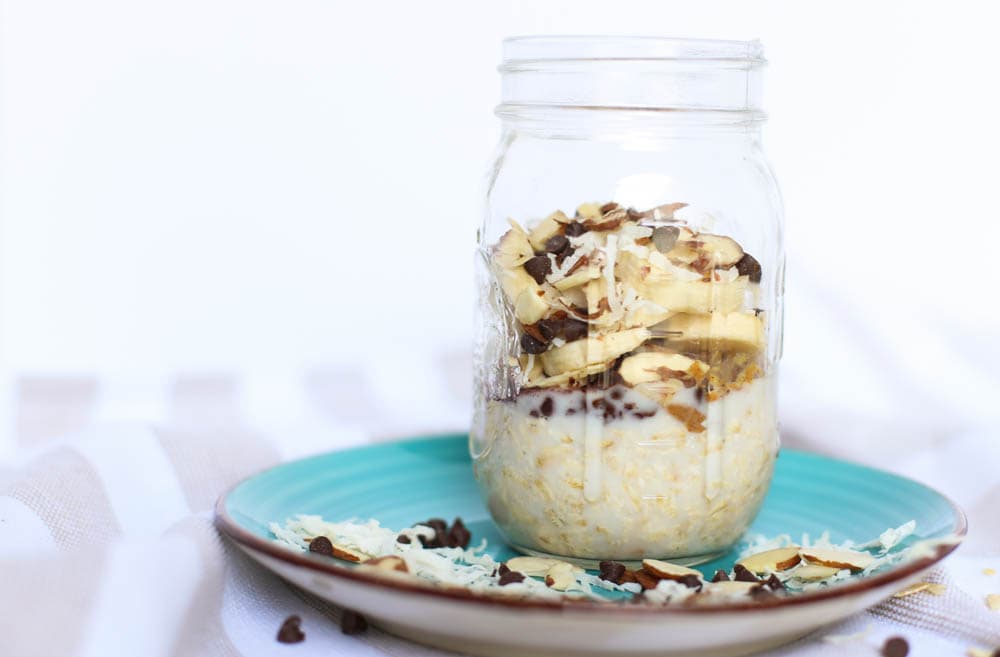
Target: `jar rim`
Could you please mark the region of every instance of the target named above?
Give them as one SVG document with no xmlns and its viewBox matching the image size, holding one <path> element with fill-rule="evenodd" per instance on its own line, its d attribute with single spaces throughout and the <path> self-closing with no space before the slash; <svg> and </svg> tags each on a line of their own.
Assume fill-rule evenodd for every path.
<svg viewBox="0 0 1000 657">
<path fill-rule="evenodd" d="M 652 36 L 598 35 L 526 35 L 508 37 L 503 40 L 503 60 L 500 71 L 511 71 L 534 63 L 584 61 L 661 61 L 717 63 L 740 63 L 749 68 L 766 65 L 763 46 L 759 40 L 730 40 Z"/>
</svg>

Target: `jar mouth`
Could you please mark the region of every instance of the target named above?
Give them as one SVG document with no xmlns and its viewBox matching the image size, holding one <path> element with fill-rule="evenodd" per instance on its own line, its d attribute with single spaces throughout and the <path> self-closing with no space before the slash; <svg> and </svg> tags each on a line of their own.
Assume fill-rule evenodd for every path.
<svg viewBox="0 0 1000 657">
<path fill-rule="evenodd" d="M 514 72 L 560 62 L 630 61 L 703 63 L 709 65 L 735 65 L 746 70 L 765 65 L 763 46 L 758 40 L 730 40 L 645 36 L 579 35 L 510 36 L 503 41 L 503 62 L 499 68 L 500 72 Z"/>
<path fill-rule="evenodd" d="M 502 79 L 502 102 L 497 112 L 503 115 L 526 108 L 543 107 L 660 110 L 747 114 L 735 120 L 761 117 L 761 72 L 765 63 L 762 44 L 758 40 L 743 41 L 631 36 L 575 36 L 525 36 L 506 39 L 503 43 L 503 62 L 499 68 Z"/>
</svg>

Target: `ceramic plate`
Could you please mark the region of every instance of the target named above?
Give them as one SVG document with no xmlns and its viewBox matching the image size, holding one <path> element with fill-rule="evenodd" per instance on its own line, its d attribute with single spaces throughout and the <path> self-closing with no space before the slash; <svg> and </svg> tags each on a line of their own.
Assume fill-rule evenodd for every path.
<svg viewBox="0 0 1000 657">
<path fill-rule="evenodd" d="M 721 656 L 746 654 L 788 642 L 874 604 L 921 578 L 929 568 L 956 548 L 952 545 L 939 547 L 935 556 L 900 565 L 868 578 L 812 594 L 759 603 L 707 608 L 664 608 L 583 601 L 518 601 L 462 591 L 439 590 L 372 576 L 328 558 L 294 552 L 273 542 L 267 524 L 304 513 L 321 515 L 326 519 L 375 518 L 388 528 L 402 528 L 429 517 L 463 518 L 477 542 L 485 536 L 495 559 L 513 556 L 491 523 L 473 479 L 465 435 L 450 435 L 397 442 L 325 454 L 277 466 L 241 482 L 217 502 L 216 525 L 249 555 L 284 578 L 336 604 L 359 611 L 379 627 L 421 643 L 478 655 L 676 655 Z M 802 452 L 782 450 L 769 496 L 751 530 L 770 536 L 808 533 L 815 537 L 828 530 L 834 542 L 868 540 L 911 519 L 917 521 L 915 540 L 966 534 L 963 513 L 942 495 L 916 482 L 878 470 Z M 709 575 L 719 568 L 730 570 L 737 556 L 731 554 L 698 568 Z"/>
</svg>

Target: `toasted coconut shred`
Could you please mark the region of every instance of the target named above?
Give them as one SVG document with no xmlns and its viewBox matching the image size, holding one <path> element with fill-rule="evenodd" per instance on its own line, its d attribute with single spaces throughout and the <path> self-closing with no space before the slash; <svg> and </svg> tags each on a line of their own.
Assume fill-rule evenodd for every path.
<svg viewBox="0 0 1000 657">
<path fill-rule="evenodd" d="M 803 557 L 792 566 L 775 566 L 785 570 L 758 572 L 759 582 L 749 584 L 734 581 L 710 582 L 699 574 L 680 580 L 644 566 L 636 574 L 655 577 L 646 588 L 634 581 L 612 582 L 559 560 L 541 560 L 572 574 L 562 590 L 547 586 L 545 574 L 532 572 L 520 579 L 502 576 L 509 569 L 486 553 L 486 539 L 471 547 L 425 547 L 422 540 L 431 541 L 437 536 L 434 528 L 420 524 L 397 531 L 382 527 L 378 520 L 330 522 L 317 515 L 298 515 L 282 524 L 272 522 L 269 526 L 276 542 L 297 552 L 308 552 L 310 544 L 317 537 L 326 537 L 335 547 L 363 554 L 369 561 L 395 555 L 405 562 L 405 572 L 369 571 L 388 577 L 402 577 L 427 585 L 521 598 L 590 600 L 611 603 L 626 597 L 638 596 L 640 602 L 652 605 L 692 605 L 743 602 L 753 599 L 802 594 L 865 577 L 888 566 L 933 554 L 937 547 L 957 542 L 957 538 L 917 541 L 906 547 L 901 547 L 917 528 L 914 521 L 885 531 L 875 540 L 860 545 L 850 541 L 834 544 L 826 532 L 814 540 L 804 534 L 797 543 L 788 534 L 771 537 L 752 535 L 746 537 L 739 551 L 740 560 L 772 550 L 796 548 Z M 853 566 L 864 563 L 864 568 L 832 567 L 823 563 L 810 563 L 808 554 L 819 555 Z M 831 574 L 823 579 L 814 579 L 817 568 L 827 567 Z M 780 587 L 767 582 L 772 575 L 780 582 Z M 810 575 L 799 578 L 795 575 L 799 570 Z"/>
</svg>

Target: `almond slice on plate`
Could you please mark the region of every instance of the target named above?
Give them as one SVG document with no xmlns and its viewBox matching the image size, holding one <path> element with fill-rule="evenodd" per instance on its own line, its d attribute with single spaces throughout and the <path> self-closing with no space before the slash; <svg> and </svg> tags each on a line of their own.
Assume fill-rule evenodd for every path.
<svg viewBox="0 0 1000 657">
<path fill-rule="evenodd" d="M 749 595 L 752 590 L 760 586 L 760 583 L 737 581 L 721 581 L 707 584 L 705 590 L 711 594 L 726 594 L 730 595 L 743 594 Z"/>
<path fill-rule="evenodd" d="M 366 567 L 371 567 L 379 570 L 388 571 L 396 571 L 406 573 L 409 571 L 406 563 L 401 557 L 393 555 L 390 555 L 367 560 L 360 565 Z"/>
<path fill-rule="evenodd" d="M 564 591 L 571 586 L 576 583 L 576 579 L 573 565 L 565 562 L 558 562 L 549 568 L 545 575 L 545 582 L 547 586 L 556 590 Z"/>
<path fill-rule="evenodd" d="M 360 563 L 369 560 L 369 555 L 368 555 L 349 547 L 332 543 L 332 556 L 336 558 L 356 563 Z"/>
<path fill-rule="evenodd" d="M 529 576 L 544 577 L 552 567 L 563 565 L 570 567 L 570 573 L 581 569 L 570 564 L 556 559 L 528 556 L 522 556 L 513 558 L 507 561 L 506 565 L 510 570 L 519 572 Z"/>
<path fill-rule="evenodd" d="M 791 577 L 804 581 L 818 581 L 826 579 L 835 575 L 840 572 L 839 568 L 813 564 L 807 564 L 799 567 L 789 573 Z"/>
<path fill-rule="evenodd" d="M 801 553 L 803 558 L 812 563 L 839 569 L 849 569 L 853 572 L 861 572 L 874 561 L 874 557 L 868 553 L 844 550 L 821 548 L 802 548 Z"/>
<path fill-rule="evenodd" d="M 663 561 L 654 559 L 644 559 L 642 562 L 642 569 L 649 574 L 661 579 L 681 580 L 692 575 L 701 578 L 702 576 L 700 572 L 693 569 Z"/>
<path fill-rule="evenodd" d="M 743 558 L 736 562 L 752 572 L 759 574 L 770 572 L 777 572 L 787 570 L 799 564 L 801 560 L 800 549 L 797 545 L 792 547 L 772 549 Z"/>
</svg>

